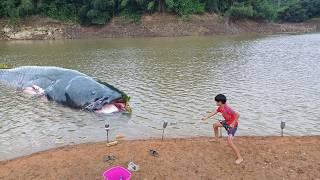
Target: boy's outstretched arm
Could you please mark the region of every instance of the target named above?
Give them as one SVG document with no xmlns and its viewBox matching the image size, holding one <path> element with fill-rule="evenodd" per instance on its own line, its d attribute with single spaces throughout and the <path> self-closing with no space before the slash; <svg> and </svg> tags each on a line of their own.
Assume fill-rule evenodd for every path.
<svg viewBox="0 0 320 180">
<path fill-rule="evenodd" d="M 202 120 L 204 121 L 217 114 L 219 112 L 215 111 L 210 113 L 207 115 L 207 116 L 201 119 Z"/>
</svg>

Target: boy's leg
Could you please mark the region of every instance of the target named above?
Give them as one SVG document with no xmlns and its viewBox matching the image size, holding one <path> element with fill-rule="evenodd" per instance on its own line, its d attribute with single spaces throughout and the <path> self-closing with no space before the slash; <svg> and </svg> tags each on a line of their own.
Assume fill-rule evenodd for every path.
<svg viewBox="0 0 320 180">
<path fill-rule="evenodd" d="M 214 135 L 213 133 L 214 137 L 214 138 L 218 138 L 218 133 L 219 129 L 217 128 L 222 127 L 224 126 L 219 122 L 217 122 L 213 124 Z"/>
<path fill-rule="evenodd" d="M 241 157 L 239 149 L 235 146 L 235 144 L 233 142 L 233 134 L 229 134 L 228 137 L 228 143 L 229 145 L 232 149 L 236 155 L 237 156 L 237 160 L 235 162 L 236 164 L 240 164 L 243 160 L 242 155 Z"/>
</svg>

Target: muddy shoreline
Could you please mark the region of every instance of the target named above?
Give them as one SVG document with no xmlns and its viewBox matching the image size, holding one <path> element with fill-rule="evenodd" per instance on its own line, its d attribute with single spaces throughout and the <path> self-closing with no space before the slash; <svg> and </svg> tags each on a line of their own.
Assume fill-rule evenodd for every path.
<svg viewBox="0 0 320 180">
<path fill-rule="evenodd" d="M 299 33 L 320 32 L 320 20 L 312 20 L 302 23 L 272 23 L 258 22 L 250 20 L 243 20 L 231 21 L 224 19 L 220 16 L 214 14 L 194 15 L 187 20 L 178 17 L 174 15 L 166 14 L 154 14 L 152 15 L 144 15 L 138 23 L 132 23 L 120 17 L 115 17 L 108 24 L 101 26 L 93 26 L 85 27 L 78 24 L 61 22 L 47 18 L 35 16 L 22 20 L 14 26 L 9 24 L 7 19 L 0 19 L 0 40 L 43 40 L 66 39 L 110 38 L 125 37 L 167 37 L 190 36 L 234 35 L 241 34 L 268 34 L 291 33 Z"/>
<path fill-rule="evenodd" d="M 164 141 L 157 139 L 121 141 L 117 146 L 107 147 L 106 142 L 82 144 L 69 146 L 53 149 L 14 159 L 0 162 L 0 179 L 101 179 L 103 171 L 113 166 L 120 165 L 126 167 L 129 162 L 133 161 L 142 168 L 137 172 L 133 172 L 133 179 L 316 179 L 320 178 L 320 136 L 307 136 L 304 137 L 236 137 L 235 142 L 238 146 L 245 160 L 241 165 L 234 165 L 235 158 L 230 148 L 227 147 L 226 139 L 222 139 L 218 142 L 209 142 L 209 137 L 165 139 Z M 159 157 L 154 157 L 149 154 L 149 149 L 153 149 L 159 152 Z M 107 162 L 106 157 L 111 154 L 117 158 Z"/>
</svg>

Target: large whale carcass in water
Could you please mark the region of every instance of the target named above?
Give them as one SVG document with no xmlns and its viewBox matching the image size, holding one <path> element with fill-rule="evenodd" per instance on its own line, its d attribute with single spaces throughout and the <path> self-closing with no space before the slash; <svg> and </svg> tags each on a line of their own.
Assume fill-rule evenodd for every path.
<svg viewBox="0 0 320 180">
<path fill-rule="evenodd" d="M 128 104 L 129 98 L 125 93 L 106 83 L 95 79 L 87 75 L 74 70 L 55 67 L 27 66 L 10 69 L 0 69 L 0 82 L 13 87 L 20 91 L 31 94 L 71 107 L 99 113 L 125 112 L 130 112 L 131 110 Z"/>
</svg>

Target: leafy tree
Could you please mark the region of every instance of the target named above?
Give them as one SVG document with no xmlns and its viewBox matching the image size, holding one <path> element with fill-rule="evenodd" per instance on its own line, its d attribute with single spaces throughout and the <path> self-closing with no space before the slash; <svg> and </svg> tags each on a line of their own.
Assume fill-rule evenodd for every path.
<svg viewBox="0 0 320 180">
<path fill-rule="evenodd" d="M 32 14 L 34 10 L 34 6 L 32 1 L 30 0 L 21 0 L 20 4 L 17 8 L 20 18 L 21 17 L 27 16 Z"/>
<path fill-rule="evenodd" d="M 315 17 L 320 17 L 320 0 L 0 0 L 0 17 L 7 17 L 14 20 L 35 14 L 39 14 L 64 21 L 68 21 L 79 22 L 83 24 L 96 24 L 100 25 L 108 22 L 113 16 L 123 16 L 130 19 L 134 22 L 138 21 L 143 13 L 165 12 L 171 12 L 181 16 L 188 16 L 192 14 L 200 14 L 206 11 L 212 13 L 218 13 L 227 15 L 235 19 L 247 18 L 271 21 L 277 20 L 293 22 L 300 22 Z"/>
<path fill-rule="evenodd" d="M 17 8 L 16 5 L 17 4 L 16 0 L 3 0 L 1 3 L 2 9 L 1 7 L 3 16 L 6 16 L 12 18 L 10 19 L 15 19 L 19 17 L 19 13 Z"/>
<path fill-rule="evenodd" d="M 112 0 L 93 0 L 89 1 L 87 0 L 84 6 L 83 4 L 79 11 L 80 21 L 82 23 L 87 24 L 95 24 L 100 25 L 104 24 L 110 20 L 113 14 L 115 2 Z"/>
<path fill-rule="evenodd" d="M 301 22 L 314 17 L 320 17 L 320 1 L 318 0 L 298 0 L 300 1 L 295 1 L 290 3 L 285 7 L 281 9 L 282 10 L 278 12 L 279 16 L 279 19 L 283 21 L 296 22 Z"/>
<path fill-rule="evenodd" d="M 301 3 L 301 7 L 306 9 L 306 14 L 308 18 L 319 17 L 320 17 L 320 1 L 318 0 L 303 0 Z"/>
</svg>

